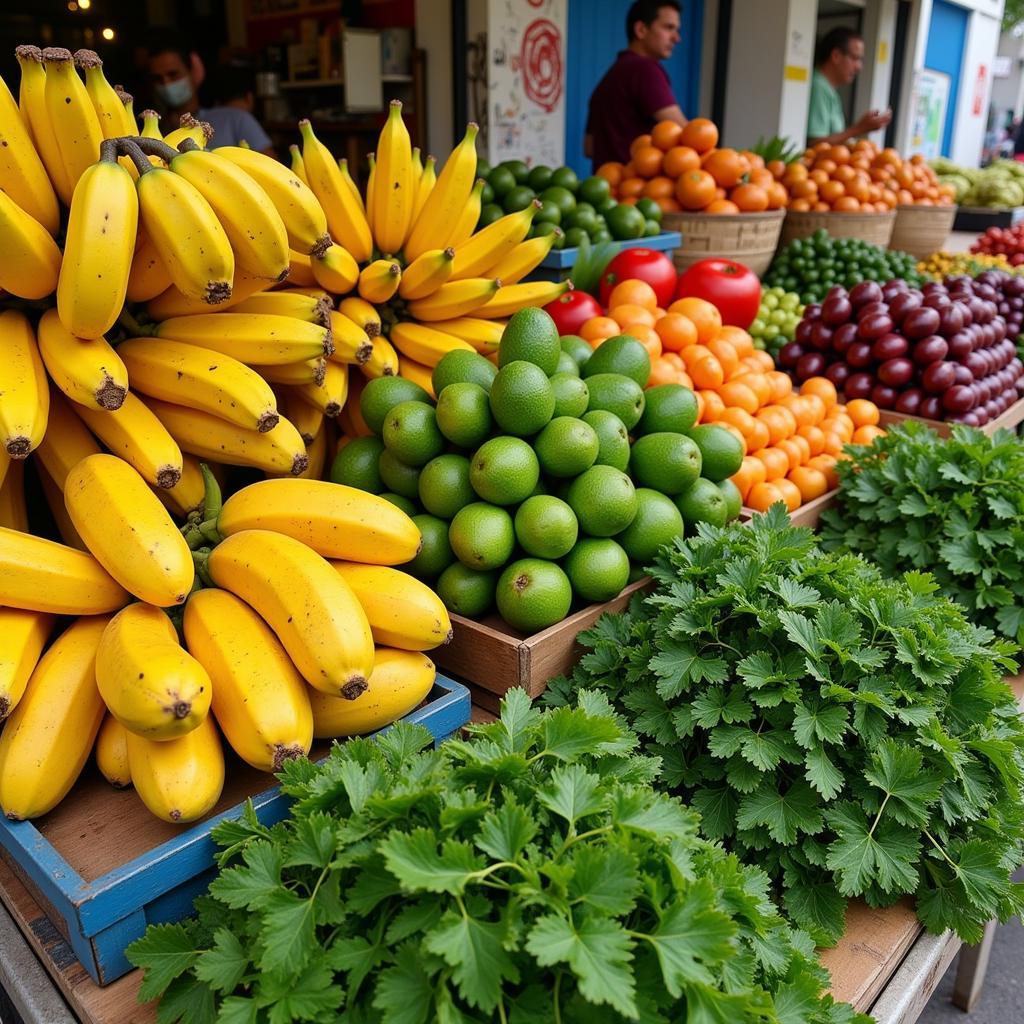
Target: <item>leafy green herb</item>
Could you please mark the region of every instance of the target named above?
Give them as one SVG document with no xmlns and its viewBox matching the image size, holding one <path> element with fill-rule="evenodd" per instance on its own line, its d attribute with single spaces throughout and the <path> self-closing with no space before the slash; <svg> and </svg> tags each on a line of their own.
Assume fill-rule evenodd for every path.
<svg viewBox="0 0 1024 1024">
<path fill-rule="evenodd" d="M 660 784 L 688 800 L 702 814 L 702 832 L 769 873 L 792 919 L 823 944 L 842 936 L 846 898 L 858 896 L 879 907 L 914 893 L 919 915 L 932 931 L 954 928 L 966 941 L 979 941 L 984 923 L 995 915 L 1004 920 L 1024 907 L 1024 887 L 1009 880 L 1024 857 L 1024 726 L 1002 674 L 1014 670 L 1015 645 L 967 622 L 958 606 L 937 595 L 932 577 L 914 572 L 892 581 L 857 556 L 824 552 L 778 508 L 746 525 L 698 529 L 698 535 L 664 550 L 652 572 L 659 588 L 618 615 L 604 617 L 578 638 L 586 650 L 571 680 L 556 680 L 546 699 L 551 706 L 566 702 L 580 688 L 598 688 L 644 739 L 643 752 L 662 759 Z"/>
<path fill-rule="evenodd" d="M 821 992 L 827 979 L 808 936 L 787 926 L 768 897 L 769 878 L 698 836 L 696 814 L 650 785 L 659 763 L 634 751 L 637 743 L 602 695 L 581 693 L 578 706 L 541 712 L 517 689 L 505 699 L 500 720 L 433 751 L 426 729 L 401 724 L 377 740 L 354 740 L 336 748 L 320 766 L 291 760 L 280 776 L 294 802 L 290 818 L 268 829 L 251 812 L 217 827 L 221 872 L 197 904 L 198 918 L 181 924 L 154 926 L 127 950 L 131 961 L 145 970 L 143 998 L 161 996 L 160 1023 L 277 1024 L 294 1021 L 406 1024 L 480 1024 L 590 1024 L 594 1021 L 796 1024 L 866 1024 L 866 1019 Z"/>
</svg>

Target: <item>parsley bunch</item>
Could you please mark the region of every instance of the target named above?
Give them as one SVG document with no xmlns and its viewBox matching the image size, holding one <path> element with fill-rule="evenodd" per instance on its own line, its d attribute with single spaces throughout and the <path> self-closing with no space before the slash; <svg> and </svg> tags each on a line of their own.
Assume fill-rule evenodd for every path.
<svg viewBox="0 0 1024 1024">
<path fill-rule="evenodd" d="M 914 893 L 920 918 L 933 932 L 953 928 L 967 941 L 978 941 L 988 918 L 1005 919 L 1024 906 L 1024 888 L 1009 881 L 1024 855 L 1024 726 L 1002 674 L 1013 669 L 1013 644 L 967 622 L 959 608 L 935 594 L 936 583 L 922 573 L 891 581 L 857 556 L 825 553 L 777 507 L 747 525 L 699 529 L 699 534 L 664 550 L 652 572 L 659 588 L 620 615 L 606 616 L 579 639 L 588 650 L 570 680 L 557 680 L 547 700 L 555 705 L 578 687 L 594 687 L 606 693 L 644 740 L 644 751 L 663 760 L 660 784 L 693 802 L 706 837 L 725 841 L 742 859 L 768 870 L 792 920 L 825 945 L 842 936 L 847 897 L 860 897 L 879 907 Z"/>
<path fill-rule="evenodd" d="M 405 1024 L 495 1022 L 510 1024 L 592 1024 L 593 1020 L 749 1024 L 859 1024 L 866 1019 L 821 993 L 826 974 L 815 961 L 811 939 L 787 926 L 768 899 L 768 877 L 698 837 L 695 814 L 650 786 L 658 762 L 632 753 L 636 743 L 601 695 L 581 694 L 579 706 L 540 713 L 519 690 L 504 701 L 500 722 L 473 728 L 470 740 L 448 742 L 435 752 L 423 727 L 398 725 L 384 737 L 338 745 L 321 765 L 291 760 L 281 774 L 284 790 L 295 799 L 290 818 L 263 828 L 252 813 L 217 826 L 221 871 L 197 906 L 197 920 L 153 927 L 127 951 L 132 962 L 146 970 L 140 998 L 161 996 L 160 1023 L 277 1024 L 293 1021 Z"/>
<path fill-rule="evenodd" d="M 889 576 L 912 568 L 933 573 L 943 593 L 964 606 L 970 618 L 1024 644 L 1024 443 L 1009 431 L 998 431 L 991 439 L 979 431 L 957 425 L 945 440 L 919 424 L 911 423 L 891 431 L 868 447 L 854 447 L 852 459 L 839 462 L 840 490 L 838 506 L 823 514 L 823 547 L 854 550 L 876 562 Z"/>
</svg>

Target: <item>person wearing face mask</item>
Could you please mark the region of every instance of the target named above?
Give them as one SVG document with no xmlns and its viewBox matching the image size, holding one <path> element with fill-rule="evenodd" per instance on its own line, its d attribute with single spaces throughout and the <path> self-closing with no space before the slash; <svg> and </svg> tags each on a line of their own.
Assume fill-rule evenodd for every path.
<svg viewBox="0 0 1024 1024">
<path fill-rule="evenodd" d="M 240 97 L 230 96 L 224 105 L 204 107 L 199 103 L 198 89 L 205 76 L 201 59 L 185 45 L 165 35 L 163 41 L 157 42 L 148 53 L 148 76 L 156 98 L 166 111 L 167 131 L 177 128 L 181 118 L 186 113 L 213 126 L 214 134 L 208 145 L 211 150 L 223 146 L 236 146 L 244 140 L 254 150 L 274 156 L 274 150 L 269 137 L 252 113 L 251 89 Z"/>
</svg>

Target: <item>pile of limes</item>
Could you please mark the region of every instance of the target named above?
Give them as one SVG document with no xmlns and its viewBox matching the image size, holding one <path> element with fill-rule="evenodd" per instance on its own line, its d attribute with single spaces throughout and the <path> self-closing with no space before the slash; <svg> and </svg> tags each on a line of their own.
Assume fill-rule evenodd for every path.
<svg viewBox="0 0 1024 1024">
<path fill-rule="evenodd" d="M 698 403 L 692 390 L 674 383 L 645 390 L 652 367 L 645 347 L 626 334 L 605 340 L 595 349 L 576 336 L 559 337 L 552 318 L 541 309 L 527 308 L 514 315 L 505 328 L 496 363 L 473 351 L 449 351 L 432 370 L 433 397 L 415 382 L 397 376 L 369 380 L 360 397 L 360 413 L 372 435 L 345 440 L 332 465 L 332 480 L 383 495 L 415 517 L 424 545 L 407 570 L 431 584 L 451 611 L 476 619 L 496 608 L 510 626 L 529 634 L 563 620 L 573 604 L 609 601 L 650 565 L 660 548 L 702 520 L 721 525 L 739 514 L 740 494 L 729 478 L 739 470 L 745 452 L 736 434 L 717 424 L 697 425 Z"/>
<path fill-rule="evenodd" d="M 767 350 L 775 359 L 779 350 L 785 343 L 794 339 L 796 328 L 802 317 L 804 307 L 797 292 L 787 292 L 784 288 L 777 286 L 763 289 L 758 313 L 749 330 L 756 348 Z"/>
<path fill-rule="evenodd" d="M 619 203 L 612 196 L 608 181 L 596 175 L 581 181 L 570 167 L 551 168 L 542 164 L 531 168 L 523 161 L 509 160 L 492 167 L 481 159 L 478 164 L 478 177 L 483 177 L 482 206 L 478 229 L 484 227 L 505 215 L 526 208 L 537 198 L 542 204 L 533 221 L 530 237 L 554 233 L 559 227 L 564 235 L 554 241 L 554 248 L 572 248 L 580 245 L 585 238 L 594 243 L 652 237 L 660 233 L 662 212 L 653 199 L 641 198 L 633 204 Z"/>
</svg>

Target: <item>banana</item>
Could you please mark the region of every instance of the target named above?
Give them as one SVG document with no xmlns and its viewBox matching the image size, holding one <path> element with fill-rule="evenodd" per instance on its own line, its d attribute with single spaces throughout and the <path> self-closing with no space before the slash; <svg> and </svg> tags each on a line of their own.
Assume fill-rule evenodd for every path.
<svg viewBox="0 0 1024 1024">
<path fill-rule="evenodd" d="M 373 433 L 366 424 L 360 409 L 360 399 L 366 383 L 367 378 L 361 373 L 356 372 L 356 367 L 352 367 L 349 372 L 349 399 L 336 422 L 346 435 L 353 437 L 369 436 Z"/>
<path fill-rule="evenodd" d="M 215 585 L 230 591 L 250 605 L 270 626 L 307 682 L 324 692 L 354 700 L 365 690 L 373 665 L 374 650 L 371 631 L 363 609 L 346 583 L 322 556 L 292 537 L 258 528 L 233 534 L 215 547 L 208 557 L 207 572 Z M 287 481 L 269 480 L 262 484 L 279 484 Z M 316 482 L 302 481 L 304 488 Z"/>
<path fill-rule="evenodd" d="M 572 289 L 571 279 L 560 282 L 548 282 L 544 281 L 516 284 L 501 287 L 487 303 L 476 310 L 480 316 L 488 318 L 507 317 L 528 306 L 543 306 Z"/>
<path fill-rule="evenodd" d="M 348 561 L 332 561 L 331 563 L 353 590 L 364 609 L 376 644 L 411 651 L 423 651 L 451 642 L 452 630 L 448 613 L 442 601 L 427 585 L 406 573 L 387 566 L 369 565 Z"/>
<path fill-rule="evenodd" d="M 367 690 L 357 702 L 347 701 L 311 689 L 309 693 L 314 725 L 314 736 L 320 740 L 367 734 L 385 727 L 414 710 L 430 693 L 436 677 L 436 668 L 425 654 L 379 647 L 376 652 L 374 669 L 368 681 Z"/>
<path fill-rule="evenodd" d="M 460 214 L 467 205 L 476 175 L 477 158 L 475 140 L 479 126 L 471 122 L 462 141 L 450 155 L 435 185 L 431 188 L 415 221 L 404 246 L 404 258 L 411 261 L 429 249 L 445 247 Z"/>
<path fill-rule="evenodd" d="M 252 275 L 276 282 L 286 280 L 289 272 L 288 237 L 284 222 L 262 187 L 245 171 L 216 153 L 193 147 L 169 160 L 169 169 L 191 183 L 210 205 L 229 240 L 237 265 Z"/>
<path fill-rule="evenodd" d="M 423 299 L 411 301 L 408 305 L 408 315 L 414 319 L 428 322 L 455 318 L 465 316 L 479 310 L 491 301 L 500 289 L 500 280 L 487 278 L 471 278 L 463 280 L 447 282 L 431 295 Z"/>
<path fill-rule="evenodd" d="M 133 136 L 138 134 L 138 128 L 136 118 L 134 112 L 134 97 L 124 89 L 122 85 L 118 84 L 114 86 L 115 93 L 123 105 L 127 114 L 130 127 L 129 134 Z"/>
<path fill-rule="evenodd" d="M 286 288 L 278 288 L 274 290 L 274 294 L 285 294 L 298 295 L 300 294 L 317 299 L 326 303 L 333 309 L 333 305 L 334 301 L 331 295 L 324 289 L 315 285 L 311 286 L 299 286 L 295 285 L 289 280 Z"/>
<path fill-rule="evenodd" d="M 20 460 L 10 467 L 0 488 L 0 526 L 22 532 L 29 532 L 29 521 L 25 493 L 24 472 L 25 462 Z"/>
<path fill-rule="evenodd" d="M 15 708 L 21 699 L 53 627 L 54 617 L 48 613 L 0 607 L 0 633 L 5 638 L 0 650 L 0 721 L 4 720 Z"/>
<path fill-rule="evenodd" d="M 339 158 L 337 162 L 341 175 L 343 181 L 354 201 L 364 213 L 366 212 L 364 203 L 357 186 L 349 171 L 347 158 Z"/>
<path fill-rule="evenodd" d="M 64 500 L 73 525 L 92 553 L 112 577 L 139 600 L 162 608 L 182 604 L 192 588 L 195 574 L 190 549 L 167 511 L 136 471 L 124 461 L 112 455 L 100 454 L 87 457 L 70 471 L 64 489 Z"/>
<path fill-rule="evenodd" d="M 314 255 L 310 257 L 310 269 L 316 284 L 334 294 L 346 294 L 355 286 L 359 279 L 359 268 L 353 256 L 338 244 L 333 243 L 319 256 Z"/>
<path fill-rule="evenodd" d="M 300 147 L 294 143 L 289 145 L 290 161 L 290 167 L 293 174 L 308 187 L 308 182 Z"/>
<path fill-rule="evenodd" d="M 364 210 L 371 233 L 375 238 L 376 230 L 374 220 L 376 209 L 375 199 L 376 185 L 376 160 L 375 153 L 371 152 L 367 155 L 368 171 L 366 193 L 366 202 Z"/>
<path fill-rule="evenodd" d="M 226 312 L 222 313 L 188 315 L 166 319 L 154 328 L 154 336 L 203 347 L 233 357 L 241 362 L 269 365 L 280 365 L 330 355 L 333 350 L 331 328 L 276 314 Z"/>
<path fill-rule="evenodd" d="M 212 713 L 231 748 L 248 764 L 267 773 L 280 771 L 286 759 L 308 755 L 312 742 L 313 723 L 308 688 L 270 628 L 250 606 L 229 591 L 206 588 L 191 596 L 184 613 L 184 634 L 189 651 L 204 666 L 213 684 Z"/>
<path fill-rule="evenodd" d="M 75 549 L 19 531 L 0 528 L 0 605 L 37 611 L 68 615 L 93 615 L 113 611 L 124 606 L 131 596 L 113 579 L 93 556 Z"/>
<path fill-rule="evenodd" d="M 433 398 L 437 397 L 433 389 L 432 374 L 432 368 L 404 356 L 400 356 L 398 362 L 398 374 L 406 379 L 411 380 L 419 385 Z"/>
<path fill-rule="evenodd" d="M 427 367 L 433 368 L 448 352 L 460 350 L 474 352 L 473 346 L 448 334 L 438 331 L 427 325 L 407 321 L 398 323 L 391 330 L 390 339 L 401 354 Z"/>
<path fill-rule="evenodd" d="M 80 339 L 68 331 L 55 309 L 49 309 L 41 318 L 38 330 L 38 348 L 44 364 L 51 379 L 67 397 L 77 404 L 100 410 L 116 410 L 122 405 L 129 388 L 129 375 L 121 358 L 102 336 L 89 340 Z"/>
<path fill-rule="evenodd" d="M 412 300 L 424 298 L 433 293 L 452 276 L 455 254 L 455 250 L 451 247 L 444 249 L 428 250 L 406 267 L 402 274 L 398 290 L 401 299 Z"/>
<path fill-rule="evenodd" d="M 316 196 L 309 186 L 281 163 L 265 154 L 239 147 L 223 146 L 216 150 L 218 155 L 226 158 L 247 173 L 263 188 L 280 215 L 286 227 L 290 248 L 303 255 L 324 250 L 330 243 L 327 218 Z"/>
<path fill-rule="evenodd" d="M 172 284 L 147 303 L 147 312 L 151 318 L 158 321 L 175 317 L 204 314 L 210 311 L 210 305 L 204 299 L 187 296 Z M 266 277 L 255 277 L 236 266 L 231 285 L 231 297 L 217 304 L 217 312 L 227 311 L 255 294 L 261 293 L 273 284 Z"/>
<path fill-rule="evenodd" d="M 368 264 L 361 272 L 358 281 L 358 291 L 361 298 L 368 302 L 376 304 L 382 304 L 388 301 L 397 291 L 400 283 L 402 274 L 400 265 L 393 261 L 381 259 Z"/>
<path fill-rule="evenodd" d="M 280 411 L 297 429 L 306 447 L 308 456 L 310 446 L 321 431 L 324 417 L 322 411 L 302 399 L 294 386 L 284 385 L 275 389 Z"/>
<path fill-rule="evenodd" d="M 73 191 L 82 173 L 98 159 L 103 136 L 100 123 L 84 85 L 76 70 L 71 51 L 58 47 L 47 47 L 41 53 L 46 66 L 45 108 L 55 136 L 66 178 Z"/>
<path fill-rule="evenodd" d="M 412 224 L 416 224 L 428 197 L 436 184 L 436 158 L 428 155 L 421 174 L 417 182 L 417 189 L 413 212 Z"/>
<path fill-rule="evenodd" d="M 332 305 L 325 293 L 322 297 L 288 289 L 276 291 L 261 292 L 251 296 L 239 303 L 232 306 L 233 311 L 240 313 L 268 313 L 286 316 L 325 326 L 329 324 Z"/>
<path fill-rule="evenodd" d="M 363 299 L 353 296 L 342 299 L 339 303 L 337 311 L 347 317 L 363 330 L 372 342 L 381 332 L 381 321 L 379 313 L 373 305 Z"/>
<path fill-rule="evenodd" d="M 5 451 L 0 448 L 0 486 L 2 486 L 5 478 L 11 467 L 12 461 Z"/>
<path fill-rule="evenodd" d="M 470 317 L 463 317 L 449 320 L 433 322 L 431 326 L 435 329 L 451 335 L 468 343 L 478 352 L 486 355 L 497 351 L 507 320 L 487 320 Z"/>
<path fill-rule="evenodd" d="M 490 270 L 513 251 L 528 234 L 532 222 L 541 205 L 539 201 L 535 200 L 527 208 L 502 217 L 475 234 L 457 249 L 452 275 L 453 280 L 457 280 L 485 275 L 500 277 Z"/>
<path fill-rule="evenodd" d="M 14 459 L 23 459 L 40 444 L 46 431 L 49 407 L 49 389 L 45 369 L 31 324 L 23 312 L 8 310 L 0 314 L 0 350 L 3 354 L 3 362 L 0 368 L 0 441 L 8 456 Z M 4 253 L 3 260 L 7 260 L 11 254 Z"/>
<path fill-rule="evenodd" d="M 336 162 L 330 152 L 316 137 L 307 118 L 298 123 L 303 139 L 303 158 L 310 186 L 324 210 L 331 236 L 353 256 L 358 264 L 369 260 L 373 247 L 373 240 L 367 219 L 361 206 L 355 202 Z"/>
<path fill-rule="evenodd" d="M 17 205 L 38 222 L 52 235 L 56 234 L 60 223 L 58 200 L 43 163 L 33 144 L 31 133 L 6 83 L 0 80 L 0 181 L 3 189 Z"/>
<path fill-rule="evenodd" d="M 96 684 L 95 665 L 97 648 L 108 621 L 104 615 L 77 618 L 37 663 L 23 696 L 0 734 L 0 808 L 13 821 L 37 818 L 55 807 L 70 790 L 88 759 L 105 713 Z"/>
<path fill-rule="evenodd" d="M 541 263 L 550 251 L 557 239 L 562 237 L 561 229 L 556 228 L 554 232 L 521 242 L 517 245 L 504 257 L 486 271 L 503 281 L 503 287 L 518 283 Z"/>
<path fill-rule="evenodd" d="M 332 418 L 338 415 L 345 406 L 348 394 L 348 366 L 332 361 L 327 361 L 325 368 L 324 380 L 320 383 L 310 383 L 298 385 L 295 389 L 302 399 L 321 411 L 323 415 Z"/>
<path fill-rule="evenodd" d="M 51 236 L 41 224 L 24 211 L 4 192 L 0 190 L 0 252 L 4 253 L 0 265 L 0 288 L 20 298 L 35 300 L 47 297 L 57 288 L 62 254 Z"/>
<path fill-rule="evenodd" d="M 46 72 L 41 50 L 37 46 L 21 45 L 16 48 L 16 55 L 21 71 L 19 106 L 22 116 L 29 129 L 35 148 L 43 163 L 52 186 L 60 199 L 66 205 L 70 205 L 73 191 L 73 185 L 66 174 L 54 130 L 47 111 L 45 98 Z"/>
<path fill-rule="evenodd" d="M 313 272 L 311 257 L 290 249 L 289 254 L 289 276 L 288 281 L 290 285 L 303 286 L 317 286 L 318 282 Z M 332 244 L 328 242 L 329 247 Z"/>
<path fill-rule="evenodd" d="M 309 384 L 322 385 L 326 375 L 326 360 L 321 357 L 282 365 L 267 365 L 253 364 L 251 368 L 262 378 L 275 384 L 295 386 Z"/>
<path fill-rule="evenodd" d="M 182 476 L 173 488 L 156 488 L 152 491 L 168 510 L 184 519 L 194 511 L 203 509 L 205 500 L 205 487 L 199 459 L 189 453 L 182 452 Z M 210 465 L 212 471 L 217 467 Z"/>
<path fill-rule="evenodd" d="M 263 432 L 245 429 L 207 413 L 151 399 L 149 407 L 176 442 L 185 451 L 207 461 L 254 467 L 269 472 L 300 474 L 307 466 L 308 462 L 303 441 L 294 426 L 282 417 L 273 429 Z"/>
<path fill-rule="evenodd" d="M 380 251 L 393 254 L 399 252 L 411 225 L 413 208 L 415 203 L 415 183 L 413 175 L 411 140 L 402 117 L 402 103 L 393 99 L 390 104 L 389 115 L 381 132 L 376 153 L 376 169 L 373 222 L 375 239 Z"/>
<path fill-rule="evenodd" d="M 160 121 L 159 114 L 150 108 L 142 112 L 142 119 L 143 123 L 139 135 L 144 138 L 149 138 L 162 141 L 163 137 L 160 131 Z M 165 166 L 161 159 L 155 156 L 150 158 L 153 161 L 160 161 L 154 166 Z"/>
<path fill-rule="evenodd" d="M 399 361 L 398 354 L 388 340 L 382 336 L 377 336 L 372 339 L 373 350 L 369 359 L 365 363 L 360 364 L 360 368 L 365 376 L 370 379 L 386 376 L 399 375 Z"/>
<path fill-rule="evenodd" d="M 373 347 L 367 332 L 345 314 L 331 310 L 329 317 L 335 349 L 330 358 L 334 362 L 359 365 L 364 363 L 372 356 Z"/>
<path fill-rule="evenodd" d="M 100 449 L 95 439 L 61 393 L 50 386 L 50 403 L 47 430 L 36 452 L 39 462 L 62 492 L 67 475 L 76 463 L 89 455 L 100 453 Z"/>
<path fill-rule="evenodd" d="M 109 621 L 96 653 L 96 684 L 108 710 L 129 732 L 155 740 L 170 740 L 195 730 L 207 715 L 212 697 L 211 681 L 202 665 L 183 648 L 169 616 L 159 608 L 145 603 L 134 603 L 121 610 Z"/>
<path fill-rule="evenodd" d="M 214 133 L 212 127 L 209 123 L 198 120 L 192 115 L 187 112 L 180 117 L 179 127 L 166 135 L 162 140 L 171 148 L 177 150 L 180 144 L 187 139 L 194 143 L 200 150 L 205 150 Z"/>
<path fill-rule="evenodd" d="M 487 182 L 482 177 L 475 182 L 465 206 L 460 212 L 446 241 L 447 246 L 459 249 L 471 238 L 479 220 L 482 203 L 482 191 Z"/>
<path fill-rule="evenodd" d="M 201 410 L 247 429 L 263 432 L 272 429 L 279 420 L 273 391 L 258 373 L 232 357 L 197 346 L 173 341 L 150 338 L 136 338 L 123 342 L 118 348 L 134 388 L 145 395 L 190 408 Z"/>
<path fill-rule="evenodd" d="M 98 770 L 111 785 L 118 789 L 128 788 L 132 783 L 128 762 L 127 743 L 127 730 L 108 712 L 103 720 L 95 742 L 95 759 Z"/>
<path fill-rule="evenodd" d="M 133 118 L 122 99 L 106 79 L 103 70 L 103 62 L 93 50 L 81 49 L 74 54 L 75 65 L 84 71 L 85 81 L 85 88 L 99 122 L 103 138 L 108 139 L 136 135 L 137 129 Z"/>
<path fill-rule="evenodd" d="M 126 299 L 131 302 L 148 302 L 172 287 L 171 278 L 155 244 L 145 231 L 139 226 L 137 230 L 137 242 L 130 267 L 126 291 Z"/>
<path fill-rule="evenodd" d="M 328 420 L 322 418 L 320 428 L 312 442 L 307 444 L 306 452 L 309 461 L 306 469 L 297 479 L 319 480 L 323 479 L 327 468 L 327 459 L 332 432 L 328 425 Z"/>
<path fill-rule="evenodd" d="M 63 493 L 49 473 L 44 465 L 40 462 L 36 466 L 41 487 L 48 506 L 63 543 L 68 546 L 88 553 L 88 548 L 76 530 L 66 509 Z"/>
</svg>

